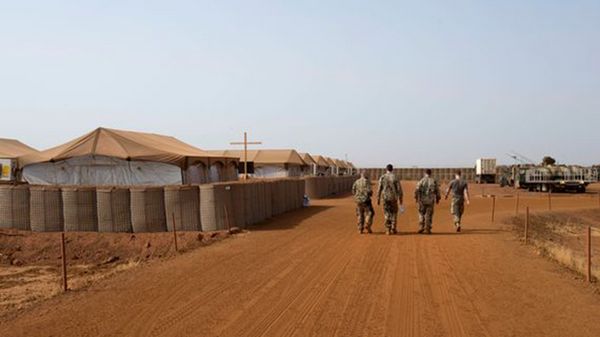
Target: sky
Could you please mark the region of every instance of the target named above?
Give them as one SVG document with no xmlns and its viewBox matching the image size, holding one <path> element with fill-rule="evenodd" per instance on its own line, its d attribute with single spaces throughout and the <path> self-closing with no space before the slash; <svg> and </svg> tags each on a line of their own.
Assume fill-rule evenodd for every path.
<svg viewBox="0 0 600 337">
<path fill-rule="evenodd" d="M 350 160 L 360 167 L 377 167 L 390 163 L 403 167 L 442 167 L 473 166 L 477 157 L 496 157 L 502 163 L 513 163 L 506 153 L 517 152 L 535 160 L 551 154 L 561 163 L 600 164 L 600 1 L 533 0 L 529 1 L 357 1 L 353 0 L 255 1 L 16 1 L 0 0 L 0 138 L 15 138 L 40 149 L 56 146 L 101 126 L 171 135 L 203 149 L 224 149 L 248 130 L 250 139 L 264 142 L 259 148 L 288 148 Z"/>
</svg>

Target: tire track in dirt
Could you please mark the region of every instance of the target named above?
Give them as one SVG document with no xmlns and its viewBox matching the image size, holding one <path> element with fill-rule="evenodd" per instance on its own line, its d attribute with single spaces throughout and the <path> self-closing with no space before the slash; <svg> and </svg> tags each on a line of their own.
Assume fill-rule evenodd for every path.
<svg viewBox="0 0 600 337">
<path fill-rule="evenodd" d="M 342 319 L 337 327 L 333 332 L 333 336 L 357 336 L 364 335 L 365 321 L 369 317 L 374 305 L 374 300 L 371 293 L 371 288 L 379 286 L 382 281 L 385 274 L 383 272 L 386 266 L 392 244 L 385 244 L 366 251 L 362 256 L 358 272 L 354 272 L 354 281 L 349 285 L 353 291 L 346 291 L 346 300 L 342 310 Z"/>
<path fill-rule="evenodd" d="M 250 314 L 250 317 L 244 317 L 244 322 L 240 324 L 235 324 L 235 329 L 230 331 L 225 331 L 222 335 L 228 335 L 235 336 L 241 333 L 245 335 L 252 335 L 253 331 L 257 336 L 262 329 L 266 329 L 274 324 L 277 319 L 285 314 L 285 310 L 293 304 L 298 307 L 298 296 L 306 295 L 307 292 L 315 292 L 323 284 L 327 284 L 327 278 L 330 274 L 330 271 L 340 267 L 341 261 L 337 255 L 344 251 L 345 242 L 348 236 L 347 234 L 340 236 L 341 235 L 330 236 L 323 241 L 327 244 L 310 249 L 311 254 L 304 257 L 301 261 L 301 268 L 295 271 L 302 271 L 300 275 L 295 274 L 286 279 L 281 281 L 265 298 L 256 298 L 255 302 L 259 301 L 272 304 L 263 309 L 260 305 L 254 308 L 258 309 Z M 341 257 L 347 259 L 351 258 L 343 255 Z"/>
<path fill-rule="evenodd" d="M 219 325 L 219 320 L 214 317 L 220 312 L 225 310 L 233 304 L 228 301 L 223 301 L 223 298 L 228 298 L 228 294 L 233 294 L 244 291 L 254 295 L 262 288 L 273 286 L 273 275 L 276 275 L 274 279 L 284 276 L 286 271 L 291 272 L 301 263 L 306 251 L 311 251 L 316 255 L 323 244 L 323 238 L 328 234 L 322 233 L 313 240 L 298 240 L 304 233 L 299 233 L 288 240 L 264 247 L 261 251 L 244 256 L 244 262 L 240 265 L 220 265 L 221 272 L 226 275 L 231 268 L 235 268 L 235 274 L 251 275 L 251 279 L 231 278 L 226 282 L 221 282 L 207 291 L 203 289 L 196 293 L 191 289 L 181 288 L 177 293 L 160 302 L 144 321 L 153 321 L 154 323 L 140 329 L 138 336 L 155 336 L 162 335 L 171 328 L 192 317 L 206 317 L 209 321 L 207 325 Z M 165 305 L 178 305 L 178 308 L 173 310 L 167 315 L 161 315 L 160 312 Z M 257 264 L 261 256 L 271 256 L 276 258 L 270 260 L 268 264 Z M 293 245 L 289 243 L 299 241 L 300 245 Z M 195 293 L 194 297 L 190 298 L 189 293 Z M 285 253 L 276 253 L 281 250 L 285 250 Z M 318 247 L 308 248 L 312 245 Z M 211 308 L 211 313 L 206 309 Z"/>
</svg>

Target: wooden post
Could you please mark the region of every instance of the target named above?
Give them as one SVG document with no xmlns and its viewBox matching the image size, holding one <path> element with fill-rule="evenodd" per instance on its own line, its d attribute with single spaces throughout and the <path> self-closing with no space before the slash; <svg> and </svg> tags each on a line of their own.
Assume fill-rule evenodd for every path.
<svg viewBox="0 0 600 337">
<path fill-rule="evenodd" d="M 172 213 L 172 221 L 173 229 L 174 243 L 175 251 L 177 254 L 179 250 L 178 249 L 177 235 L 176 226 L 176 222 L 175 213 Z"/>
<path fill-rule="evenodd" d="M 588 282 L 592 282 L 592 278 L 591 261 L 591 226 L 588 226 L 587 229 L 587 276 L 587 280 Z"/>
<path fill-rule="evenodd" d="M 552 211 L 552 193 L 550 189 L 548 192 L 548 201 L 549 211 Z"/>
<path fill-rule="evenodd" d="M 515 215 L 518 215 L 519 213 L 519 208 L 520 196 L 518 192 L 517 191 L 516 198 Z"/>
<path fill-rule="evenodd" d="M 600 208 L 600 191 L 598 194 L 598 205 Z"/>
<path fill-rule="evenodd" d="M 496 201 L 496 197 L 494 194 L 492 197 L 492 209 L 491 220 L 493 224 L 495 221 L 495 213 Z"/>
<path fill-rule="evenodd" d="M 67 271 L 66 254 L 65 233 L 61 231 L 61 250 L 62 270 L 62 282 L 63 290 L 64 292 L 68 291 Z"/>
<path fill-rule="evenodd" d="M 529 209 L 529 207 L 527 207 L 526 210 L 526 217 L 525 228 L 525 232 L 524 236 L 525 244 L 528 244 L 528 231 L 530 219 L 529 214 L 530 214 Z"/>
<path fill-rule="evenodd" d="M 262 144 L 262 142 L 248 142 L 247 137 L 247 132 L 244 132 L 244 138 L 243 142 L 231 142 L 230 145 L 243 145 L 244 151 L 244 180 L 247 180 L 248 176 L 248 164 L 247 166 L 248 158 L 248 152 L 247 154 L 248 149 L 248 145 L 255 145 Z"/>
</svg>

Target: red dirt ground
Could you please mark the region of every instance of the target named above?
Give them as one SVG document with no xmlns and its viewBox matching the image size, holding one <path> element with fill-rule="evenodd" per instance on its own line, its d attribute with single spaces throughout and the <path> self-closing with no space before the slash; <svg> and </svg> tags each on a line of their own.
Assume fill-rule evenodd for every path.
<svg viewBox="0 0 600 337">
<path fill-rule="evenodd" d="M 33 307 L 13 319 L 0 321 L 0 336 L 381 336 L 600 336 L 600 296 L 579 277 L 547 259 L 540 258 L 530 246 L 524 246 L 502 222 L 514 214 L 516 198 L 508 194 L 497 199 L 496 222 L 492 225 L 490 214 L 492 199 L 478 196 L 474 190 L 473 202 L 467 208 L 463 233 L 457 235 L 452 229 L 448 202 L 443 202 L 436 210 L 433 236 L 416 235 L 416 214 L 414 203 L 407 197 L 408 212 L 399 219 L 401 234 L 396 236 L 382 235 L 382 211 L 377 209 L 375 235 L 360 235 L 356 232 L 353 202 L 350 197 L 315 201 L 313 207 L 293 212 L 271 220 L 245 234 L 174 258 L 132 269 L 83 289 L 58 296 Z M 557 195 L 553 201 L 553 209 L 572 210 L 598 207 L 597 199 L 589 195 Z M 547 196 L 523 195 L 520 200 L 522 207 L 529 206 L 534 212 L 547 210 Z M 414 183 L 404 183 L 408 195 Z"/>
</svg>

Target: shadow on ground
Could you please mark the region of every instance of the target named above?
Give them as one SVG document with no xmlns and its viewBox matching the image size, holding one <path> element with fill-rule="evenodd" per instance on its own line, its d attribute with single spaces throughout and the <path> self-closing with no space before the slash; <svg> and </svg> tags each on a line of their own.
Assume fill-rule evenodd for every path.
<svg viewBox="0 0 600 337">
<path fill-rule="evenodd" d="M 317 205 L 292 211 L 279 215 L 255 225 L 249 227 L 248 230 L 259 231 L 284 230 L 292 229 L 297 226 L 300 222 L 315 216 L 324 211 L 333 207 L 330 206 Z"/>
</svg>

